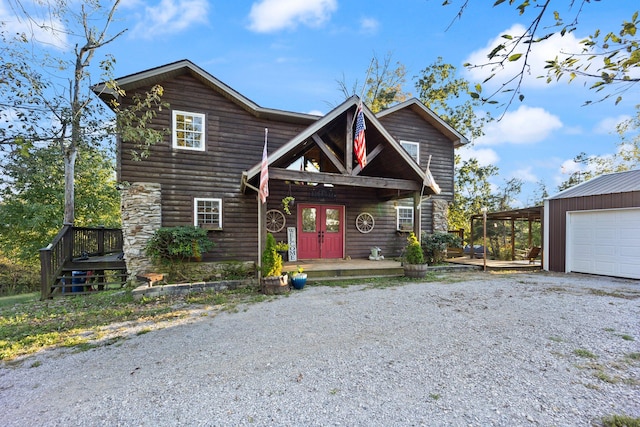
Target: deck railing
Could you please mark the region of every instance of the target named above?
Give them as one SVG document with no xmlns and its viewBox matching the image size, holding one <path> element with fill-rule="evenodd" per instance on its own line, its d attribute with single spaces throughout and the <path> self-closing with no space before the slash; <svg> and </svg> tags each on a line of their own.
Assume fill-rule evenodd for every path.
<svg viewBox="0 0 640 427">
<path fill-rule="evenodd" d="M 112 253 L 122 252 L 123 246 L 122 229 L 104 228 L 74 227 L 70 225 L 64 225 L 50 245 L 40 250 L 41 272 L 41 295 L 43 299 L 49 297 L 51 288 L 61 275 L 65 264 L 75 258 L 105 255 Z"/>
</svg>

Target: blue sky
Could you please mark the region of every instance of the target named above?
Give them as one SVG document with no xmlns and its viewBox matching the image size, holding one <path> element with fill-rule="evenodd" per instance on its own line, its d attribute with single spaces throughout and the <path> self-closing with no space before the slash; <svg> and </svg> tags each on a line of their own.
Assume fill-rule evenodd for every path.
<svg viewBox="0 0 640 427">
<path fill-rule="evenodd" d="M 336 81 L 344 79 L 348 86 L 364 80 L 372 55 L 381 58 L 390 53 L 394 61 L 404 64 L 408 71 L 407 91 L 415 94 L 414 77 L 438 58 L 457 67 L 460 76 L 474 83 L 483 81 L 487 73 L 470 73 L 461 64 L 486 55 L 496 38 L 518 25 L 529 25 L 534 8 L 522 17 L 508 2 L 492 8 L 493 1 L 473 1 L 460 20 L 454 20 L 461 0 L 443 8 L 441 0 L 399 0 L 395 2 L 379 0 L 257 0 L 251 1 L 207 0 L 123 0 L 111 33 L 127 28 L 127 32 L 99 52 L 99 56 L 111 52 L 116 58 L 115 76 L 122 76 L 182 59 L 189 59 L 261 106 L 299 112 L 325 113 L 344 99 Z M 588 3 L 580 17 L 578 31 L 563 38 L 554 38 L 535 46 L 532 75 L 523 82 L 525 101 L 515 101 L 503 118 L 485 129 L 486 135 L 461 152 L 464 157 L 476 157 L 484 164 L 499 166 L 499 175 L 492 183 L 499 186 L 512 177 L 522 178 L 524 185 L 519 204 L 528 205 L 538 181 L 544 182 L 551 195 L 576 167 L 571 161 L 581 151 L 595 156 L 614 152 L 619 138 L 614 131 L 616 123 L 633 114 L 639 98 L 637 87 L 626 93 L 623 102 L 616 106 L 610 101 L 584 107 L 584 101 L 597 99 L 597 95 L 586 89 L 583 82 L 545 84 L 535 77 L 543 73 L 539 67 L 541 62 L 554 56 L 561 49 L 577 52 L 577 42 L 600 28 L 607 31 L 617 30 L 623 19 L 629 20 L 637 8 L 637 0 L 616 0 Z M 576 13 L 568 9 L 569 0 L 555 0 L 550 4 L 567 17 Z M 6 0 L 0 0 L 0 20 L 12 22 L 12 12 Z M 73 41 L 59 37 L 52 45 L 68 46 Z M 500 84 L 509 77 L 508 69 L 493 80 Z M 496 117 L 504 110 L 489 110 Z"/>
</svg>

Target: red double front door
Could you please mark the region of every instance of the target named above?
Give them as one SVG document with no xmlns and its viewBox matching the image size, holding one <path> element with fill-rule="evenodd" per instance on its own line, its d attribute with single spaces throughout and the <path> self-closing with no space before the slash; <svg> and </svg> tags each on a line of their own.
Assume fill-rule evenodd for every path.
<svg viewBox="0 0 640 427">
<path fill-rule="evenodd" d="M 328 205 L 305 205 L 303 204 L 298 206 L 298 222 L 297 226 L 298 232 L 298 258 L 302 259 L 335 258 L 343 258 L 344 250 L 344 206 Z"/>
</svg>

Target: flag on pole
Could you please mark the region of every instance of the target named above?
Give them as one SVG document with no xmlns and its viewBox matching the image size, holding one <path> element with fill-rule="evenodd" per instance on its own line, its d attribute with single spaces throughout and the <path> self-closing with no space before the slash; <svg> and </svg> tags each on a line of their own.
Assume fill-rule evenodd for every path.
<svg viewBox="0 0 640 427">
<path fill-rule="evenodd" d="M 436 182 L 430 170 L 431 155 L 430 154 L 426 170 L 425 171 L 425 176 L 423 186 L 425 186 L 429 187 L 433 190 L 435 194 L 440 194 L 441 190 L 439 186 Z"/>
<path fill-rule="evenodd" d="M 366 152 L 365 131 L 366 127 L 364 119 L 364 113 L 362 107 L 362 102 L 358 107 L 356 118 L 356 124 L 354 142 L 354 151 L 358 162 L 361 168 L 365 167 L 367 163 Z"/>
<path fill-rule="evenodd" d="M 263 204 L 266 203 L 266 200 L 269 195 L 268 180 L 268 169 L 267 146 L 267 140 L 268 130 L 269 129 L 265 128 L 265 139 L 263 151 L 260 177 L 259 194 L 260 199 Z"/>
</svg>

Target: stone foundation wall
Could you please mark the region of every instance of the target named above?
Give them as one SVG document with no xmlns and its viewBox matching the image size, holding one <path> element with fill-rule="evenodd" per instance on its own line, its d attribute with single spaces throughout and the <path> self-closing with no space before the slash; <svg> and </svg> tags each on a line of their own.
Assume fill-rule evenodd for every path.
<svg viewBox="0 0 640 427">
<path fill-rule="evenodd" d="M 153 265 L 144 252 L 144 248 L 147 242 L 156 230 L 161 227 L 162 222 L 161 207 L 161 185 L 157 183 L 136 182 L 121 191 L 121 203 L 124 259 L 125 259 L 130 280 L 135 280 L 135 276 L 153 271 Z"/>
<path fill-rule="evenodd" d="M 433 225 L 433 232 L 448 232 L 448 203 L 446 200 L 438 199 L 433 199 L 432 205 Z"/>
</svg>

